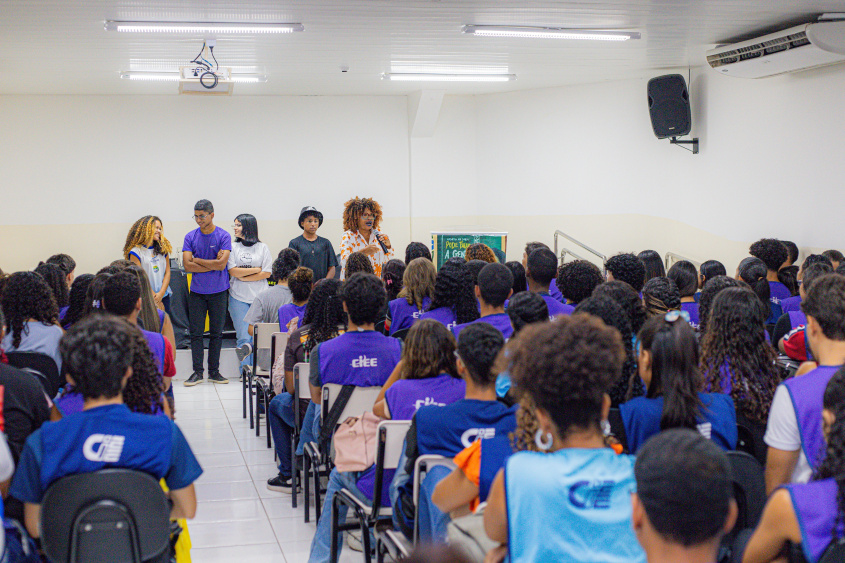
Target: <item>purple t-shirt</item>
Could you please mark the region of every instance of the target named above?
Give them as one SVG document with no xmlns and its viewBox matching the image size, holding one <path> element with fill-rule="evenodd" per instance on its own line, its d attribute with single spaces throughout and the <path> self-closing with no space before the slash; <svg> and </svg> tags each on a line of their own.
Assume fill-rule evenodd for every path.
<svg viewBox="0 0 845 563">
<path fill-rule="evenodd" d="M 698 330 L 700 327 L 699 312 L 699 308 L 698 303 L 692 302 L 682 302 L 681 305 L 681 310 L 685 311 L 689 314 L 690 318 L 690 324 L 694 329 Z"/>
<path fill-rule="evenodd" d="M 346 332 L 346 333 L 319 344 L 312 354 L 310 380 L 312 385 L 318 387 L 330 383 L 365 387 L 374 386 L 382 386 L 387 380 L 401 357 L 402 341 L 373 331 Z"/>
<path fill-rule="evenodd" d="M 803 451 L 811 468 L 817 469 L 822 461 L 825 451 L 825 440 L 821 424 L 823 399 L 824 393 L 828 383 L 834 374 L 841 366 L 826 366 L 822 365 L 802 376 L 788 379 L 782 383 L 789 393 L 794 408 Z"/>
<path fill-rule="evenodd" d="M 819 561 L 833 538 L 831 533 L 837 520 L 839 509 L 837 497 L 838 493 L 838 486 L 835 479 L 831 478 L 818 481 L 814 481 L 804 484 L 791 484 L 785 486 L 790 495 L 796 517 L 798 521 L 802 539 L 801 547 L 808 561 L 813 562 Z M 839 534 L 843 534 L 843 525 L 838 523 Z"/>
<path fill-rule="evenodd" d="M 423 306 L 421 310 L 416 307 L 416 304 L 408 304 L 407 299 L 403 297 L 392 300 L 388 303 L 389 314 L 391 321 L 389 333 L 392 336 L 396 331 L 409 328 L 420 318 L 422 311 L 426 310 L 430 303 L 430 298 L 424 297 L 423 302 Z"/>
<path fill-rule="evenodd" d="M 490 324 L 501 332 L 506 340 L 510 338 L 513 333 L 513 328 L 510 322 L 509 316 L 505 313 L 499 313 L 497 314 L 489 315 L 470 322 L 458 325 L 451 329 L 455 337 L 458 338 L 461 330 L 471 324 L 482 322 Z"/>
<path fill-rule="evenodd" d="M 395 382 L 385 393 L 385 398 L 392 420 L 411 420 L 420 406 L 433 405 L 445 406 L 463 398 L 466 390 L 464 379 L 452 377 L 448 374 L 442 374 L 436 377 L 424 379 L 401 379 Z"/>
<path fill-rule="evenodd" d="M 232 250 L 230 234 L 217 226 L 214 231 L 207 235 L 203 234 L 199 228 L 189 232 L 184 238 L 183 251 L 190 251 L 194 257 L 207 260 L 215 260 L 220 250 Z M 190 290 L 195 293 L 202 294 L 212 294 L 226 291 L 230 288 L 228 271 L 225 269 L 198 273 L 193 273 Z"/>
<path fill-rule="evenodd" d="M 566 303 L 561 292 L 558 288 L 556 284 L 556 279 L 552 279 L 550 284 L 549 291 L 549 295 L 556 300 L 562 303 Z"/>
<path fill-rule="evenodd" d="M 456 314 L 451 307 L 441 307 L 431 311 L 427 311 L 420 314 L 419 319 L 433 319 L 445 325 L 447 329 L 452 330 L 457 324 Z"/>
<path fill-rule="evenodd" d="M 800 311 L 800 307 L 802 300 L 801 296 L 797 295 L 782 299 L 780 304 L 783 312 L 787 313 L 791 311 Z"/>
<path fill-rule="evenodd" d="M 292 303 L 288 303 L 279 308 L 278 313 L 279 318 L 280 332 L 287 332 L 287 324 L 294 318 L 298 317 L 297 328 L 301 328 L 307 304 L 307 303 L 301 306 L 297 306 Z"/>
<path fill-rule="evenodd" d="M 573 307 L 564 304 L 553 298 L 550 294 L 544 293 L 539 293 L 546 302 L 548 309 L 550 319 L 562 315 L 568 315 L 575 311 Z"/>
<path fill-rule="evenodd" d="M 770 299 L 772 303 L 779 304 L 783 300 L 792 297 L 792 294 L 789 290 L 783 283 L 779 282 L 769 281 L 770 289 Z"/>
</svg>

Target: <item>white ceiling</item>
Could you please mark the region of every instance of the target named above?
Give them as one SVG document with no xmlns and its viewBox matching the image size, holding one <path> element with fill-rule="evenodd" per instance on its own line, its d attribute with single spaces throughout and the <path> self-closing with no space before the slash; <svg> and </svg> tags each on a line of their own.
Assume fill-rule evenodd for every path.
<svg viewBox="0 0 845 563">
<path fill-rule="evenodd" d="M 664 69 L 704 65 L 704 51 L 712 45 L 811 20 L 823 12 L 845 12 L 845 1 L 726 0 L 542 1 L 494 0 L 342 0 L 232 1 L 158 0 L 0 0 L 0 94 L 176 94 L 177 84 L 120 80 L 120 70 L 174 70 L 194 57 L 201 47 L 203 34 L 134 34 L 103 31 L 103 20 L 265 21 L 302 22 L 306 31 L 293 34 L 218 36 L 215 52 L 221 65 L 236 67 L 236 71 L 267 73 L 267 84 L 236 84 L 236 94 L 287 95 L 399 94 L 427 88 L 444 89 L 452 93 L 486 93 L 651 76 Z M 534 25 L 574 28 L 616 28 L 640 31 L 643 39 L 624 42 L 605 42 L 476 37 L 459 33 L 463 24 Z M 494 68 L 518 75 L 518 81 L 498 84 L 392 83 L 380 80 L 381 73 L 397 70 L 397 65 L 431 71 Z M 348 73 L 340 73 L 341 65 L 349 65 Z"/>
</svg>

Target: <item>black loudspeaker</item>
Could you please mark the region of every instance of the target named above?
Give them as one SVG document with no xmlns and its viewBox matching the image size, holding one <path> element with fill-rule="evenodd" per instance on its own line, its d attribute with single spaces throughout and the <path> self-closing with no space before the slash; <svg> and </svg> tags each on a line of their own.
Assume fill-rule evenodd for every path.
<svg viewBox="0 0 845 563">
<path fill-rule="evenodd" d="M 648 81 L 647 87 L 649 111 L 654 134 L 660 139 L 684 136 L 690 133 L 691 127 L 691 114 L 688 91 L 684 77 L 678 74 L 659 76 Z"/>
</svg>

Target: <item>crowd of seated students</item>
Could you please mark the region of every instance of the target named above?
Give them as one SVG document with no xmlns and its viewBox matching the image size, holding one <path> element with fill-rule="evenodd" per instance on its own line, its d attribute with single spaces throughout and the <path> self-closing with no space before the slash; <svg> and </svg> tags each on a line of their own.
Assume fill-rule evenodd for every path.
<svg viewBox="0 0 845 563">
<path fill-rule="evenodd" d="M 726 454 L 738 446 L 738 428 L 751 429 L 753 453 L 763 464 L 769 502 L 757 529 L 732 548 L 734 561 L 775 561 L 789 542 L 800 545 L 808 561 L 816 562 L 831 542 L 845 535 L 845 487 L 842 480 L 845 414 L 845 275 L 835 270 L 843 256 L 835 251 L 810 256 L 796 269 L 797 251 L 785 242 L 761 238 L 729 278 L 720 262 L 676 262 L 665 275 L 649 251 L 612 255 L 601 270 L 587 260 L 562 263 L 544 243 L 527 243 L 522 263 L 501 264 L 489 247 L 472 245 L 468 259 L 450 258 L 437 271 L 425 245 L 412 242 L 403 261 L 375 276 L 369 260 L 347 259 L 344 281 L 314 280 L 294 249 L 284 249 L 272 266 L 275 284 L 257 295 L 245 317 L 246 323 L 276 322 L 291 335 L 273 370 L 274 397 L 267 413 L 280 465 L 267 488 L 288 494 L 305 442 L 327 443 L 335 429 L 319 415 L 323 384 L 381 389 L 371 411 L 379 418 L 411 421 L 399 465 L 386 479 L 383 504 L 393 506 L 393 526 L 411 538 L 415 526 L 423 543 L 444 544 L 450 520 L 473 516 L 483 520 L 488 561 L 647 561 L 715 560 L 731 551 L 719 543 L 737 518 Z M 158 313 L 142 268 L 119 260 L 95 274 L 74 275 L 75 265 L 55 256 L 32 272 L 17 272 L 0 280 L 4 352 L 38 352 L 52 359 L 68 381 L 57 397 L 46 397 L 35 378 L 0 361 L 5 418 L 12 460 L 18 464 L 5 507 L 6 517 L 21 520 L 32 537 L 38 537 L 38 508 L 45 490 L 61 476 L 111 466 L 76 453 L 88 435 L 123 432 L 132 467 L 166 479 L 177 519 L 192 516 L 196 503 L 191 484 L 202 472 L 172 419 L 175 405 L 165 395 L 175 371 L 166 315 Z M 342 488 L 371 504 L 375 467 L 362 472 L 331 471 L 309 560 L 330 561 L 332 496 Z M 294 364 L 309 363 L 310 389 L 302 390 L 303 429 L 292 453 Z M 422 479 L 417 506 L 412 495 L 415 460 L 430 453 L 455 460 L 456 470 L 436 467 Z M 804 363 L 795 376 L 787 376 L 770 341 Z M 169 445 L 158 452 L 142 446 L 152 439 Z"/>
</svg>

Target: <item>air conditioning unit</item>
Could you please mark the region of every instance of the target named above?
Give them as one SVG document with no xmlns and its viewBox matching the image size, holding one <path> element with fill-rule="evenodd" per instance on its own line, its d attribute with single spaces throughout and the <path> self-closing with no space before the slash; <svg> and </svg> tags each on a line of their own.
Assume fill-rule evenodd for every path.
<svg viewBox="0 0 845 563">
<path fill-rule="evenodd" d="M 195 66 L 191 67 L 180 67 L 179 82 L 179 94 L 205 95 L 231 95 L 234 87 L 230 68 L 221 67 L 210 71 Z"/>
<path fill-rule="evenodd" d="M 845 61 L 845 21 L 821 21 L 817 23 L 803 24 L 757 38 L 730 45 L 721 46 L 707 51 L 707 61 L 713 69 L 724 75 L 745 78 L 761 78 L 833 64 Z"/>
</svg>

